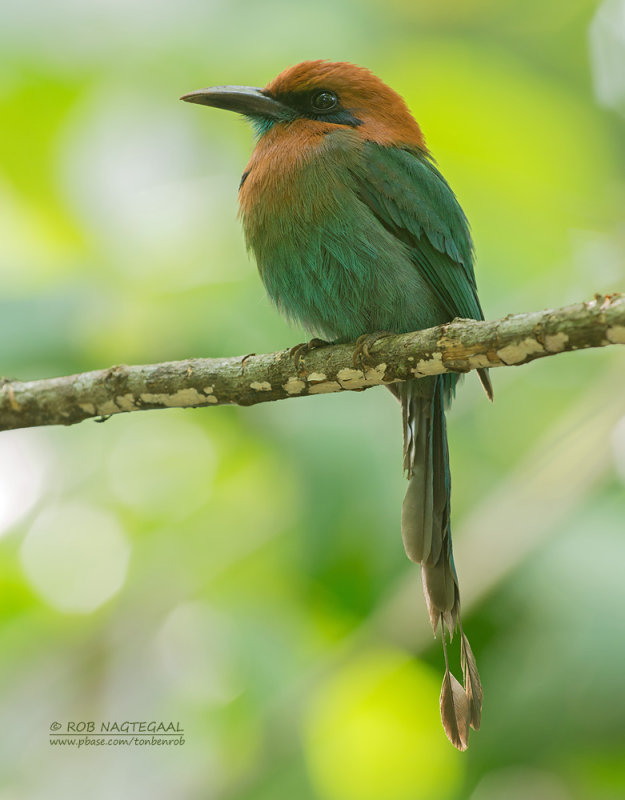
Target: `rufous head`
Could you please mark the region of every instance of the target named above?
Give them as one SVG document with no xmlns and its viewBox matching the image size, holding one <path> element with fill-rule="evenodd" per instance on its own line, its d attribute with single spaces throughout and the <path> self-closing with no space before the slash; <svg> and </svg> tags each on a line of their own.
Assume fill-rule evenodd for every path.
<svg viewBox="0 0 625 800">
<path fill-rule="evenodd" d="M 276 126 L 286 126 L 297 120 L 309 127 L 326 133 L 337 127 L 353 129 L 361 138 L 383 144 L 416 147 L 426 150 L 425 140 L 418 124 L 410 113 L 402 97 L 367 69 L 345 62 L 331 62 L 318 60 L 303 62 L 285 70 L 262 89 L 236 86 L 209 87 L 183 96 L 183 100 L 237 111 L 250 119 L 261 136 Z"/>
</svg>

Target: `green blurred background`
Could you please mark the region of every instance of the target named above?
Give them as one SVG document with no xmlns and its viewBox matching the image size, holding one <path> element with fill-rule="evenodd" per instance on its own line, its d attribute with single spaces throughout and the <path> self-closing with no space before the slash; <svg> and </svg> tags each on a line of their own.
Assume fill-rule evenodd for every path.
<svg viewBox="0 0 625 800">
<path fill-rule="evenodd" d="M 483 727 L 462 755 L 446 741 L 437 715 L 443 656 L 428 627 L 418 572 L 404 557 L 398 525 L 403 491 L 399 410 L 388 392 L 373 390 L 261 406 L 132 414 L 66 429 L 16 431 L 0 436 L 0 800 L 133 797 L 233 800 L 499 800 L 611 800 L 625 796 L 625 580 L 625 354 L 615 348 L 565 355 L 494 373 L 496 404 L 487 403 L 473 374 L 465 380 L 449 419 L 454 485 L 454 532 L 466 620 L 485 688 Z M 278 350 L 305 338 L 279 318 L 267 301 L 236 221 L 236 187 L 252 146 L 251 130 L 235 115 L 183 105 L 178 95 L 207 84 L 263 84 L 286 66 L 313 57 L 365 64 L 404 95 L 472 223 L 478 252 L 478 283 L 487 318 L 560 305 L 625 288 L 625 0 L 467 0 L 317 0 L 316 4 L 277 0 L 125 0 L 4 0 L 0 19 L 0 375 L 25 380 L 129 363 Z M 50 747 L 47 734 L 53 721 L 171 720 L 186 728 L 186 745 L 175 748 Z"/>
</svg>

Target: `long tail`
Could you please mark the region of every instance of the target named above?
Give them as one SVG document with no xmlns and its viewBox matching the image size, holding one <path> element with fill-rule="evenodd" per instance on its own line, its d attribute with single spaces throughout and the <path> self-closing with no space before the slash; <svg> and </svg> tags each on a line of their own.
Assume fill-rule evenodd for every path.
<svg viewBox="0 0 625 800">
<path fill-rule="evenodd" d="M 461 750 L 467 749 L 469 726 L 477 730 L 481 724 L 482 690 L 475 659 L 461 625 L 459 587 L 453 557 L 450 523 L 450 504 L 451 482 L 445 416 L 445 408 L 452 396 L 456 380 L 454 375 L 441 375 L 436 377 L 404 382 L 392 388 L 402 405 L 404 436 L 404 466 L 409 482 L 402 510 L 402 534 L 405 550 L 411 560 L 421 564 L 423 587 L 432 626 L 436 635 L 440 623 L 446 668 L 440 700 L 442 722 L 450 741 Z M 457 626 L 460 630 L 464 687 L 449 671 L 445 633 L 447 628 L 450 640 Z"/>
</svg>

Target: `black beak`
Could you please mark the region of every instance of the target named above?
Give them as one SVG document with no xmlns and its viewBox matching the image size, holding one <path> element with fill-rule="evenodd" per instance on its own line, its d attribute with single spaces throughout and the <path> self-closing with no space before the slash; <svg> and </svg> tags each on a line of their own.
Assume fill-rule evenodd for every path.
<svg viewBox="0 0 625 800">
<path fill-rule="evenodd" d="M 273 119 L 284 119 L 292 116 L 293 112 L 285 105 L 265 94 L 258 88 L 242 86 L 215 86 L 194 91 L 184 95 L 180 99 L 185 101 L 233 111 L 250 116 L 261 116 Z"/>
</svg>

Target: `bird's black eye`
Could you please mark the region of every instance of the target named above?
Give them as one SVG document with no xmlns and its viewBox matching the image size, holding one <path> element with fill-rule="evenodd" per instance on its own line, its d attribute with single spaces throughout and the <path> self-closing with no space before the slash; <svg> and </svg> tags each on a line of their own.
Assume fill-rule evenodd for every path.
<svg viewBox="0 0 625 800">
<path fill-rule="evenodd" d="M 327 90 L 322 90 L 317 92 L 312 96 L 311 101 L 312 108 L 316 111 L 321 112 L 329 111 L 335 108 L 338 104 L 338 98 L 335 93 Z"/>
</svg>

